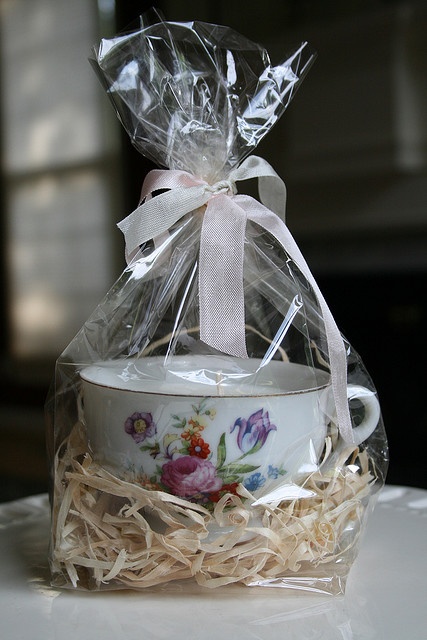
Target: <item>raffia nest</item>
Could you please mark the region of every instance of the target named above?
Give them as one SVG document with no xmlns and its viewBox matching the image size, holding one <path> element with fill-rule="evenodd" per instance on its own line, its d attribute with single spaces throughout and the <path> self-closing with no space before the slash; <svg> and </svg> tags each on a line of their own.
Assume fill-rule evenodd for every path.
<svg viewBox="0 0 427 640">
<path fill-rule="evenodd" d="M 97 589 L 108 588 L 146 588 L 175 580 L 192 579 L 200 585 L 211 588 L 233 583 L 248 585 L 275 584 L 288 575 L 312 569 L 326 563 L 344 563 L 353 557 L 374 479 L 369 470 L 368 456 L 354 447 L 343 449 L 338 456 L 332 452 L 328 441 L 321 469 L 305 478 L 303 486 L 312 496 L 274 504 L 250 506 L 256 499 L 240 484 L 237 495 L 227 494 L 217 503 L 213 512 L 199 505 L 161 491 L 148 490 L 112 475 L 93 460 L 89 450 L 84 427 L 78 423 L 56 457 L 51 560 L 52 573 L 62 578 L 64 585 Z"/>
</svg>

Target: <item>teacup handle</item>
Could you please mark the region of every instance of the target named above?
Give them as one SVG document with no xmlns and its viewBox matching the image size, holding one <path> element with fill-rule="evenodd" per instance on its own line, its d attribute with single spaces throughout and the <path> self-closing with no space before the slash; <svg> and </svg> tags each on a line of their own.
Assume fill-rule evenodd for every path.
<svg viewBox="0 0 427 640">
<path fill-rule="evenodd" d="M 365 441 L 373 432 L 377 426 L 380 418 L 380 405 L 376 393 L 362 386 L 349 384 L 347 388 L 347 397 L 349 402 L 356 399 L 361 402 L 364 408 L 364 418 L 360 425 L 353 428 L 354 442 L 357 446 L 358 445 Z"/>
</svg>

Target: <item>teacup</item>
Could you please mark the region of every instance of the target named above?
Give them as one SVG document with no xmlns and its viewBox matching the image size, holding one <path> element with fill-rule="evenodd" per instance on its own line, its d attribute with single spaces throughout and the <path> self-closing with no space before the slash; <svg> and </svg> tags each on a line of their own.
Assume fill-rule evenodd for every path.
<svg viewBox="0 0 427 640">
<path fill-rule="evenodd" d="M 123 479 L 137 482 L 145 487 L 165 491 L 211 508 L 227 492 L 235 493 L 240 482 L 257 500 L 267 495 L 276 496 L 277 487 L 281 487 L 281 499 L 294 498 L 295 479 L 317 469 L 319 457 L 323 449 L 330 416 L 324 411 L 331 392 L 329 374 L 303 365 L 274 361 L 260 368 L 260 360 L 245 361 L 244 368 L 225 358 L 192 355 L 174 358 L 166 371 L 164 359 L 155 357 L 104 362 L 86 367 L 81 371 L 82 419 L 87 429 L 90 447 L 96 462 Z M 364 419 L 354 430 L 356 444 L 367 438 L 376 427 L 380 414 L 379 403 L 374 393 L 363 387 L 348 385 L 348 396 L 359 400 L 364 405 Z"/>
</svg>

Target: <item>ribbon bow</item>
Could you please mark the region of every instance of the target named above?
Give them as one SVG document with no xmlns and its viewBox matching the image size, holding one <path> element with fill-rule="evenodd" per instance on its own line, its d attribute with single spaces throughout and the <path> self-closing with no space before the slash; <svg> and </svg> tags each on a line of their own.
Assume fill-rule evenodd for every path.
<svg viewBox="0 0 427 640">
<path fill-rule="evenodd" d="M 205 205 L 201 234 L 199 264 L 200 339 L 219 351 L 238 357 L 246 358 L 243 268 L 246 221 L 251 220 L 273 235 L 296 264 L 315 292 L 323 316 L 329 352 L 331 380 L 340 431 L 345 441 L 353 442 L 353 434 L 347 399 L 347 359 L 344 342 L 330 310 L 303 256 L 285 224 L 286 188 L 280 177 L 266 161 L 256 156 L 251 156 L 230 173 L 228 178 L 211 185 L 187 172 L 178 170 L 152 170 L 144 181 L 141 196 L 141 205 L 117 225 L 124 235 L 128 262 L 142 243 L 158 237 L 186 214 Z M 257 177 L 260 202 L 249 196 L 236 194 L 235 182 Z M 164 189 L 169 190 L 153 198 L 153 192 Z"/>
</svg>

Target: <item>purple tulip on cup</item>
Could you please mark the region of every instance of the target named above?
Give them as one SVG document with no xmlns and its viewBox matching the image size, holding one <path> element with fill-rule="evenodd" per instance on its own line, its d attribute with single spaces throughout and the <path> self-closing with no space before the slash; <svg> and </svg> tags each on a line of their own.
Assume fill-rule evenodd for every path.
<svg viewBox="0 0 427 640">
<path fill-rule="evenodd" d="M 253 453 L 259 450 L 266 442 L 268 435 L 271 431 L 277 431 L 277 427 L 270 423 L 268 411 L 265 412 L 261 409 L 251 415 L 247 420 L 243 418 L 238 418 L 231 429 L 231 433 L 238 427 L 237 438 L 237 443 L 239 448 L 244 454 Z"/>
</svg>

